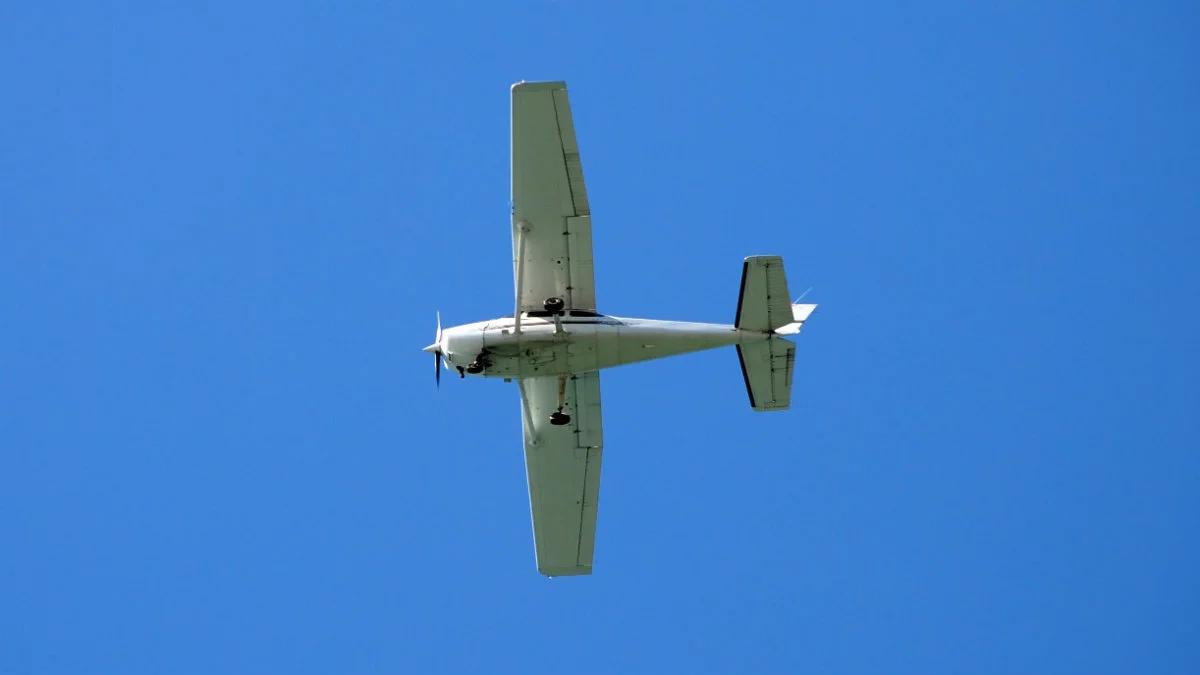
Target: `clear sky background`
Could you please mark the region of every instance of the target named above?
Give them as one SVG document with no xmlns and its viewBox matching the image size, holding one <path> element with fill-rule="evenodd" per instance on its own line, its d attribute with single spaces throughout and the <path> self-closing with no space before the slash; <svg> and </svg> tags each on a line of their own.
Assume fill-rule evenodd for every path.
<svg viewBox="0 0 1200 675">
<path fill-rule="evenodd" d="M 840 7 L 545 2 L 431 7 L 434 3 L 45 4 L 4 3 L 0 20 L 0 673 L 776 672 L 815 673 L 1194 673 L 1200 670 L 1199 234 L 1200 216 L 1200 11 L 1194 3 L 847 4 Z M 792 411 L 753 414 L 731 348 L 604 372 L 605 450 L 594 577 L 545 580 L 534 568 L 516 386 L 497 381 L 433 379 L 428 354 L 437 309 L 449 325 L 511 313 L 508 85 L 520 79 L 567 79 L 593 208 L 598 305 L 608 314 L 732 322 L 743 255 L 782 254 L 792 288 L 821 305 L 799 342 Z"/>
</svg>

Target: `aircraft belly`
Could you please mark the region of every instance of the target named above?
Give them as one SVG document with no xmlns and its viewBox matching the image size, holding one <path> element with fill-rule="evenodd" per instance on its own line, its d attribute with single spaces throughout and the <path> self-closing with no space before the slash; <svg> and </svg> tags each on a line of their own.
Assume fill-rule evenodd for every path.
<svg viewBox="0 0 1200 675">
<path fill-rule="evenodd" d="M 567 353 L 567 347 L 565 343 L 528 343 L 522 345 L 518 368 L 520 377 L 531 377 L 569 373 Z"/>
<path fill-rule="evenodd" d="M 731 326 L 638 320 L 628 320 L 624 323 L 562 323 L 562 333 L 556 332 L 555 325 L 544 322 L 523 327 L 520 334 L 513 333 L 510 324 L 486 330 L 483 345 L 489 356 L 490 363 L 483 375 L 510 378 L 585 373 L 616 366 L 737 343 L 740 332 Z"/>
<path fill-rule="evenodd" d="M 597 327 L 596 338 L 596 368 L 600 369 L 620 365 L 620 325 L 602 325 Z"/>
<path fill-rule="evenodd" d="M 507 327 L 488 330 L 485 345 L 492 363 L 483 375 L 497 377 L 529 377 L 590 372 L 598 369 L 597 327 L 592 324 L 563 323 L 563 333 L 557 333 L 553 324 L 539 323 L 523 328 L 521 334 L 515 334 Z"/>
<path fill-rule="evenodd" d="M 595 331 L 575 333 L 567 343 L 567 352 L 568 368 L 571 373 L 581 373 L 594 371 L 598 369 L 597 338 Z"/>
<path fill-rule="evenodd" d="M 738 333 L 733 327 L 684 324 L 666 325 L 671 322 L 656 322 L 650 325 L 627 324 L 621 327 L 616 343 L 616 362 L 605 365 L 619 365 L 714 348 L 738 342 Z"/>
</svg>

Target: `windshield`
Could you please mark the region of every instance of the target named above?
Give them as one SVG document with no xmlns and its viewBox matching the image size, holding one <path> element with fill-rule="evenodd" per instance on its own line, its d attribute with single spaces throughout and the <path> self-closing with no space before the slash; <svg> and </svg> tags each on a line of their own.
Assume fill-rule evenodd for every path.
<svg viewBox="0 0 1200 675">
<path fill-rule="evenodd" d="M 544 310 L 533 310 L 524 313 L 524 316 L 535 318 L 551 318 L 557 314 L 562 315 L 568 315 L 572 317 L 589 318 L 605 318 L 605 315 L 590 311 L 584 310 L 571 310 L 568 312 L 552 312 Z"/>
</svg>

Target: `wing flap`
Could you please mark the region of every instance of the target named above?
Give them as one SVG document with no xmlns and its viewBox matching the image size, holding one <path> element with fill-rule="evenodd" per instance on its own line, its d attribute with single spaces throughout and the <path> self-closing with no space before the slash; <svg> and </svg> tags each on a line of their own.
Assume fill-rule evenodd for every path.
<svg viewBox="0 0 1200 675">
<path fill-rule="evenodd" d="M 567 238 L 569 281 L 568 290 L 573 301 L 572 307 L 579 308 L 595 309 L 596 303 L 593 283 L 594 275 L 594 267 L 591 240 L 591 223 L 589 214 L 566 219 L 568 237 Z"/>
</svg>

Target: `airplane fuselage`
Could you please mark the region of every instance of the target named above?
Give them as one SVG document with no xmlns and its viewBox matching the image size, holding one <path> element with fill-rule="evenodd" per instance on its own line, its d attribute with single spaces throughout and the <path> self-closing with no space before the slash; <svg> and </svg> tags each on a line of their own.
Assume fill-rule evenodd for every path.
<svg viewBox="0 0 1200 675">
<path fill-rule="evenodd" d="M 602 316 L 589 312 L 565 311 L 556 315 L 540 312 L 522 316 L 519 333 L 511 316 L 452 327 L 444 330 L 439 345 L 447 365 L 463 374 L 510 378 L 519 378 L 583 373 L 635 362 L 718 347 L 769 339 L 767 333 L 739 329 L 730 325 Z"/>
</svg>

